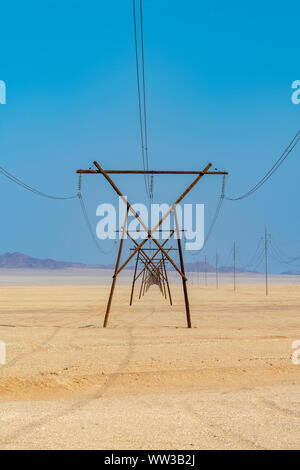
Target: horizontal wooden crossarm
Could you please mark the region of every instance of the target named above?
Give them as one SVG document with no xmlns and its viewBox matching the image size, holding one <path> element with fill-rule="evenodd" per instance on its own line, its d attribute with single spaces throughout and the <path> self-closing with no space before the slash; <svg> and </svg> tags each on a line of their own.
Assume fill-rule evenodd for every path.
<svg viewBox="0 0 300 470">
<path fill-rule="evenodd" d="M 127 230 L 127 232 L 135 233 L 139 233 L 141 232 L 143 233 L 147 231 L 145 230 L 136 229 L 134 230 Z M 158 229 L 155 231 L 160 232 L 170 232 L 173 230 L 171 229 Z M 186 229 L 183 229 L 179 230 L 179 232 L 183 232 L 187 231 Z M 114 230 L 114 232 L 122 232 L 122 230 Z"/>
<path fill-rule="evenodd" d="M 143 248 L 140 250 L 145 251 L 156 251 L 155 247 L 154 249 L 152 248 Z M 166 251 L 178 251 L 178 249 L 174 248 L 170 248 Z M 130 251 L 134 250 L 135 251 L 137 250 L 134 248 L 130 248 Z"/>
<path fill-rule="evenodd" d="M 157 174 L 168 175 L 201 175 L 205 173 L 202 170 L 198 171 L 171 171 L 151 170 L 147 170 L 149 171 L 143 170 L 103 170 L 107 174 L 149 174 L 153 175 Z M 96 170 L 86 170 L 78 169 L 75 173 L 82 174 L 100 174 L 103 172 Z M 228 172 L 220 171 L 211 171 L 204 174 L 212 175 L 228 175 Z"/>
</svg>

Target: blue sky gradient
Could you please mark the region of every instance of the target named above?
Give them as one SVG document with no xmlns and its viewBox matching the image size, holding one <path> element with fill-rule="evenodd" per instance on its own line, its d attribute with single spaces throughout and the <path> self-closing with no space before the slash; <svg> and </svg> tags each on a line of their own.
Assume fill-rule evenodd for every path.
<svg viewBox="0 0 300 470">
<path fill-rule="evenodd" d="M 229 171 L 226 186 L 226 194 L 235 196 L 246 191 L 267 171 L 299 129 L 300 106 L 291 103 L 292 82 L 300 78 L 298 45 L 299 39 L 300 4 L 296 1 L 206 2 L 192 0 L 188 2 L 144 0 L 144 34 L 150 167 L 154 169 L 200 169 L 210 161 L 217 167 Z M 1 56 L 0 78 L 7 85 L 7 105 L 0 105 L 0 138 L 1 166 L 31 185 L 49 193 L 68 195 L 77 191 L 76 168 L 87 168 L 97 158 L 104 168 L 142 168 L 139 136 L 132 5 L 130 0 L 108 1 L 8 1 L 1 6 L 0 28 Z M 1 252 L 20 251 L 33 256 L 92 263 L 111 264 L 115 258 L 115 252 L 103 256 L 97 252 L 89 236 L 77 201 L 54 201 L 40 198 L 20 188 L 1 176 Z M 300 166 L 300 146 L 267 184 L 250 198 L 240 202 L 226 202 L 205 252 L 211 262 L 217 248 L 223 263 L 228 261 L 234 239 L 245 262 L 250 258 L 266 226 L 281 248 L 292 255 L 300 254 L 300 229 L 298 193 Z M 95 207 L 102 202 L 116 202 L 116 196 L 100 176 L 85 176 L 83 182 L 83 191 L 92 223 L 96 225 Z M 220 177 L 206 177 L 185 201 L 206 203 L 206 223 L 208 227 L 217 204 L 221 185 Z M 155 177 L 155 202 L 172 202 L 190 181 L 190 177 Z M 142 177 L 119 177 L 115 179 L 131 202 L 142 202 L 146 200 Z M 272 271 L 283 271 L 287 267 L 271 260 Z M 203 258 L 204 252 L 197 257 L 187 254 L 187 262 Z M 104 251 L 113 248 L 113 242 L 104 242 Z"/>
</svg>

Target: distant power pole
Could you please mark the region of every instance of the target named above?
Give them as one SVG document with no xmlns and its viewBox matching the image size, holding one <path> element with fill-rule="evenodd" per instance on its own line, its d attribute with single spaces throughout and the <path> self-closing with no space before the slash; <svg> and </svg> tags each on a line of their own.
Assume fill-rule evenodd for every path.
<svg viewBox="0 0 300 470">
<path fill-rule="evenodd" d="M 234 241 L 233 252 L 233 261 L 234 277 L 234 291 L 236 291 L 236 244 Z"/>
<path fill-rule="evenodd" d="M 204 268 L 205 270 L 205 285 L 207 288 L 207 261 L 205 256 Z"/>
<path fill-rule="evenodd" d="M 216 254 L 216 287 L 218 290 L 219 285 L 218 278 L 218 251 Z"/>
<path fill-rule="evenodd" d="M 265 270 L 266 288 L 266 296 L 268 296 L 268 245 L 269 241 L 267 229 L 266 227 L 265 232 L 265 238 L 264 236 L 265 244 Z"/>
</svg>

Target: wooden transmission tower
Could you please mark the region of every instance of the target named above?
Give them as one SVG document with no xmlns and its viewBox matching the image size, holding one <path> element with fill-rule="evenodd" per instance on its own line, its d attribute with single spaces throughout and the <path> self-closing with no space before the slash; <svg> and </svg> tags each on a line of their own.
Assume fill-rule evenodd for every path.
<svg viewBox="0 0 300 470">
<path fill-rule="evenodd" d="M 117 277 L 133 257 L 136 256 L 136 260 L 133 280 L 130 299 L 130 305 L 132 305 L 135 284 L 138 278 L 142 275 L 142 280 L 139 297 L 145 293 L 153 283 L 157 285 L 165 297 L 168 295 L 171 306 L 172 300 L 168 279 L 166 266 L 169 262 L 182 279 L 182 283 L 185 305 L 187 325 L 191 329 L 191 320 L 189 302 L 187 288 L 187 278 L 185 273 L 183 255 L 180 236 L 180 229 L 177 214 L 176 207 L 191 190 L 202 178 L 205 175 L 227 175 L 227 172 L 215 171 L 209 171 L 212 165 L 210 162 L 202 171 L 172 171 L 138 170 L 105 170 L 94 160 L 95 170 L 76 170 L 80 174 L 102 174 L 107 181 L 126 205 L 126 211 L 115 268 L 104 320 L 103 327 L 107 327 L 112 300 L 116 283 Z M 150 174 L 197 175 L 194 180 L 177 199 L 161 218 L 154 228 L 149 229 L 146 224 L 134 209 L 127 199 L 109 176 L 111 174 Z M 139 244 L 135 241 L 127 229 L 128 212 L 131 212 L 143 228 L 147 235 Z M 159 230 L 163 222 L 174 212 L 175 229 L 170 231 L 166 240 L 161 244 L 154 235 Z M 120 264 L 125 234 L 133 241 L 134 247 L 125 262 Z M 166 248 L 167 242 L 176 234 L 177 248 L 179 256 L 179 267 L 171 257 L 172 248 Z M 157 246 L 154 248 L 146 248 L 144 245 L 151 240 Z M 139 262 L 144 266 L 138 275 L 137 272 Z M 153 251 L 153 254 L 148 255 L 146 251 Z"/>
</svg>

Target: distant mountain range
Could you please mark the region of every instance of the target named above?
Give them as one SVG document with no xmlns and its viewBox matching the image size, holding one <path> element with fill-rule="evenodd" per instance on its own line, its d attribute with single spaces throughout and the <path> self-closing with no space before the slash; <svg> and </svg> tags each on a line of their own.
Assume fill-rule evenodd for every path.
<svg viewBox="0 0 300 470">
<path fill-rule="evenodd" d="M 215 272 L 215 267 L 208 263 L 202 262 L 197 262 L 193 263 L 185 263 L 185 270 L 188 272 Z M 233 267 L 227 266 L 220 266 L 217 270 L 221 273 L 231 273 L 234 271 Z M 248 272 L 240 268 L 236 268 L 236 273 Z"/>
<path fill-rule="evenodd" d="M 300 270 L 297 270 L 293 269 L 295 270 L 290 270 L 282 273 L 280 274 L 287 275 L 300 275 Z"/>
<path fill-rule="evenodd" d="M 111 269 L 113 265 L 91 265 L 80 263 L 70 262 L 58 261 L 51 259 L 40 259 L 29 256 L 22 253 L 16 252 L 11 253 L 6 253 L 0 256 L 0 268 L 8 268 L 39 269 L 55 269 L 78 268 L 92 268 Z"/>
<path fill-rule="evenodd" d="M 81 263 L 60 261 L 54 260 L 49 258 L 45 259 L 41 259 L 29 256 L 19 252 L 14 252 L 12 253 L 6 253 L 0 256 L 0 268 L 39 269 L 66 269 L 70 268 L 91 269 L 112 269 L 114 265 L 100 265 L 102 264 L 93 265 Z M 208 272 L 215 272 L 215 268 L 207 262 L 206 267 L 204 262 L 197 262 L 193 263 L 185 263 L 185 270 L 188 272 L 204 272 L 205 270 Z M 233 267 L 220 267 L 219 272 L 228 273 L 233 272 Z M 241 269 L 237 269 L 236 272 L 244 272 Z M 133 269 L 133 266 L 128 266 L 128 269 Z"/>
<path fill-rule="evenodd" d="M 45 259 L 41 259 L 29 256 L 19 252 L 14 252 L 12 253 L 6 253 L 0 256 L 0 268 L 31 269 L 70 269 L 74 268 L 85 269 L 113 269 L 115 265 L 108 265 L 96 264 L 94 265 L 81 263 L 60 261 L 54 260 L 49 258 Z M 208 263 L 200 262 L 193 263 L 185 263 L 185 268 L 186 272 L 206 272 L 210 273 L 215 272 L 215 267 Z M 233 268 L 228 266 L 219 266 L 219 273 L 233 273 Z M 300 275 L 300 270 L 291 270 L 281 273 L 283 275 Z M 248 272 L 240 268 L 236 268 L 237 273 L 245 273 Z M 133 269 L 133 266 L 128 266 L 128 269 Z M 174 268 L 170 266 L 170 270 Z"/>
</svg>

